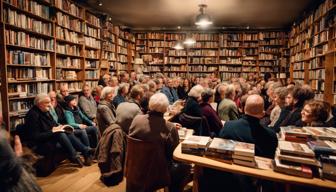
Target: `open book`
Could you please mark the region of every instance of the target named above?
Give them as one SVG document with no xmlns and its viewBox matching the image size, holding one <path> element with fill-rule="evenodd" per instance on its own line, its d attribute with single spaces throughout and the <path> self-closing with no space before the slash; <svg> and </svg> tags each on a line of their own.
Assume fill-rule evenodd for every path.
<svg viewBox="0 0 336 192">
<path fill-rule="evenodd" d="M 59 125 L 59 126 L 63 132 L 69 133 L 73 133 L 74 132 L 74 128 L 72 126 L 68 125 Z"/>
</svg>

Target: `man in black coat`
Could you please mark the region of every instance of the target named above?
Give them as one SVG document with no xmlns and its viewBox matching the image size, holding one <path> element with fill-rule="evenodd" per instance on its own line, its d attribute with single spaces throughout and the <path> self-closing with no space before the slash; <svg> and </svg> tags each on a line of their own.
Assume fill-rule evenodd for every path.
<svg viewBox="0 0 336 192">
<path fill-rule="evenodd" d="M 245 114 L 241 119 L 226 122 L 219 134 L 219 137 L 226 139 L 231 139 L 237 141 L 255 144 L 255 155 L 270 158 L 274 158 L 276 147 L 277 149 L 278 140 L 275 132 L 268 128 L 263 127 L 260 123 L 260 119 L 264 116 L 264 102 L 262 97 L 258 95 L 251 95 L 247 98 L 244 110 Z M 212 169 L 204 169 L 204 173 L 203 175 L 204 181 L 200 182 L 201 187 L 201 191 L 217 191 L 219 186 L 224 186 L 229 191 L 256 191 L 256 187 L 253 183 L 252 179 L 246 176 L 217 171 Z"/>
<path fill-rule="evenodd" d="M 41 155 L 46 155 L 51 154 L 56 147 L 56 144 L 59 143 L 66 153 L 70 161 L 79 164 L 81 167 L 83 164 L 80 159 L 77 155 L 76 150 L 80 151 L 84 156 L 86 161 L 90 155 L 90 149 L 81 143 L 81 141 L 72 133 L 66 133 L 62 130 L 60 125 L 55 121 L 49 111 L 51 106 L 51 101 L 50 97 L 46 94 L 40 94 L 36 96 L 34 101 L 34 105 L 29 111 L 26 116 L 25 121 L 25 133 L 28 134 L 28 138 L 32 145 L 35 152 Z"/>
</svg>

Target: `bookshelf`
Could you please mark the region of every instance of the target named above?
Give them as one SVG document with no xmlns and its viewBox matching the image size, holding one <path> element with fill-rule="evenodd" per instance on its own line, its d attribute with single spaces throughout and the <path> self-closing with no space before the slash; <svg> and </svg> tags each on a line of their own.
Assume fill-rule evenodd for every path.
<svg viewBox="0 0 336 192">
<path fill-rule="evenodd" d="M 117 72 L 124 71 L 125 71 L 129 72 L 134 71 L 133 65 L 134 67 L 135 53 L 135 39 L 134 35 L 118 26 L 114 26 L 114 30 L 117 35 L 117 44 L 116 48 L 117 56 Z"/>
<path fill-rule="evenodd" d="M 291 79 L 294 81 L 298 81 L 305 84 L 309 84 L 315 92 L 316 98 L 330 102 L 330 103 L 335 104 L 336 97 L 335 88 L 336 82 L 335 77 L 335 28 L 336 18 L 335 14 L 336 4 L 334 0 L 326 0 L 310 13 L 303 18 L 298 25 L 292 27 L 290 33 L 289 39 L 290 53 L 290 67 Z"/>
<path fill-rule="evenodd" d="M 117 39 L 117 35 L 114 31 L 114 26 L 110 21 L 106 21 L 103 27 L 103 39 L 102 54 L 100 70 L 101 71 L 101 75 L 112 73 L 116 73 L 117 69 L 117 54 L 116 50 L 117 42 L 116 44 Z"/>
</svg>

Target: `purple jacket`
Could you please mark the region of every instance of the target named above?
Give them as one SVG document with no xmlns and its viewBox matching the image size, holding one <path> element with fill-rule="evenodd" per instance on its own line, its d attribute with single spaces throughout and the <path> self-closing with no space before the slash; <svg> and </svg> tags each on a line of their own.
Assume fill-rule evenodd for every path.
<svg viewBox="0 0 336 192">
<path fill-rule="evenodd" d="M 219 132 L 223 126 L 223 125 L 215 110 L 212 108 L 210 104 L 206 103 L 202 103 L 200 104 L 203 116 L 205 116 L 208 122 L 210 130 L 210 132 L 214 132 L 217 136 L 219 133 Z"/>
</svg>

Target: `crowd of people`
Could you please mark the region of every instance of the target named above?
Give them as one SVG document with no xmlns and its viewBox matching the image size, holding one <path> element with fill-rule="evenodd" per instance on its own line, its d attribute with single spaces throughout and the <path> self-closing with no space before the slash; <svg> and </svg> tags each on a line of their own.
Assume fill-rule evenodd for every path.
<svg viewBox="0 0 336 192">
<path fill-rule="evenodd" d="M 121 73 L 117 76 L 104 75 L 100 80 L 97 87 L 90 87 L 84 84 L 82 92 L 78 98 L 70 94 L 66 84 L 60 86 L 58 92 L 52 91 L 48 94 L 42 93 L 37 95 L 34 101 L 34 105 L 26 115 L 25 126 L 28 130 L 26 135 L 34 152 L 40 155 L 46 155 L 56 148 L 61 147 L 65 152 L 69 160 L 79 166 L 90 166 L 95 153 L 102 175 L 101 179 L 106 185 L 115 184 L 122 181 L 125 163 L 131 167 L 126 167 L 127 187 L 127 191 L 152 191 L 169 185 L 170 191 L 182 191 L 184 180 L 190 173 L 190 166 L 173 161 L 172 154 L 179 141 L 177 131 L 181 126 L 185 126 L 184 118 L 200 119 L 198 126 L 194 127 L 196 134 L 236 140 L 255 144 L 256 155 L 269 158 L 274 158 L 277 141 L 276 133 L 280 131 L 280 126 L 335 126 L 330 103 L 313 99 L 315 95 L 310 86 L 297 83 L 285 83 L 273 78 L 271 74 L 266 73 L 263 78 L 254 77 L 244 78 L 232 78 L 226 81 L 222 82 L 213 74 L 203 77 L 182 78 L 178 77 L 169 78 L 159 73 L 152 77 L 133 73 Z M 221 181 L 223 177 L 228 178 L 227 187 L 242 180 L 227 174 L 209 169 L 204 171 L 200 184 L 201 191 L 214 191 L 223 185 Z M 157 146 L 151 149 L 162 155 L 147 155 L 144 148 L 135 155 L 129 154 L 127 159 L 126 150 L 127 146 L 134 150 L 138 146 L 126 145 L 130 142 L 135 144 L 139 141 L 153 143 Z M 173 117 L 175 123 L 164 120 L 164 115 L 170 106 L 179 100 L 183 100 L 183 109 Z M 135 169 L 146 173 L 150 171 L 146 166 L 156 167 L 157 162 L 166 162 L 150 174 L 141 174 L 134 175 L 131 171 Z M 61 129 L 62 125 L 71 125 L 74 129 L 73 133 L 65 132 Z M 153 178 L 154 173 L 161 173 L 160 178 Z M 135 163 L 129 158 L 136 158 L 140 161 Z M 152 175 L 150 180 L 146 179 L 146 175 Z M 244 191 L 244 185 L 237 185 Z"/>
</svg>

